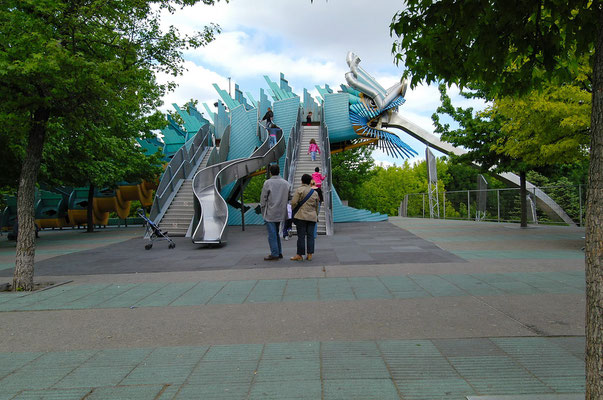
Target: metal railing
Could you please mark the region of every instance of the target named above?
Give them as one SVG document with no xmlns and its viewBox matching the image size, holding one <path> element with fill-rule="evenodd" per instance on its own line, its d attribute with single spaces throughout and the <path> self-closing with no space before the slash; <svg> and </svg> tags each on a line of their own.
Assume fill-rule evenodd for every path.
<svg viewBox="0 0 603 400">
<path fill-rule="evenodd" d="M 182 183 L 180 181 L 186 179 L 195 172 L 199 162 L 202 160 L 208 150 L 213 144 L 212 136 L 209 128 L 209 124 L 205 124 L 193 138 L 186 143 L 176 152 L 166 168 L 162 176 L 151 208 L 150 219 L 157 224 L 167 209 L 172 200 Z"/>
<path fill-rule="evenodd" d="M 330 142 L 328 128 L 325 122 L 324 113 L 324 107 L 321 107 L 320 118 L 319 135 L 320 145 L 323 150 L 323 156 L 321 157 L 322 165 L 322 171 L 326 172 L 327 179 L 323 182 L 321 187 L 323 194 L 323 207 L 325 207 L 326 231 L 326 235 L 333 235 L 334 231 L 333 210 L 333 206 L 331 186 L 332 179 L 331 164 Z"/>
<path fill-rule="evenodd" d="M 463 220 L 476 220 L 498 222 L 519 222 L 521 218 L 520 200 L 520 188 L 505 188 L 503 189 L 469 190 L 459 191 L 442 191 L 438 193 L 438 199 L 440 203 L 441 214 L 436 218 Z M 528 220 L 532 223 L 567 224 L 567 222 L 557 218 L 539 203 L 536 198 L 539 190 L 543 192 L 557 203 L 567 214 L 576 225 L 583 226 L 586 198 L 586 185 L 558 185 L 557 186 L 535 187 L 527 190 L 527 208 Z M 412 193 L 405 196 L 399 207 L 399 216 L 410 217 L 429 218 L 428 193 Z"/>
<path fill-rule="evenodd" d="M 299 150 L 299 145 L 301 138 L 301 121 L 303 116 L 301 106 L 298 110 L 298 116 L 295 124 L 291 129 L 286 148 L 286 155 L 283 174 L 284 179 L 288 181 L 292 190 L 293 190 L 294 182 L 293 182 L 297 165 Z"/>
</svg>

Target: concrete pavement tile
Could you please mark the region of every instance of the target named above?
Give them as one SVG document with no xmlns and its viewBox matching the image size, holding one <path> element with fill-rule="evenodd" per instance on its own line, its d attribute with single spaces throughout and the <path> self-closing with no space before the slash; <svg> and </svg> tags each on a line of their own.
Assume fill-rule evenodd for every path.
<svg viewBox="0 0 603 400">
<path fill-rule="evenodd" d="M 287 280 L 260 280 L 249 295 L 245 301 L 250 303 L 259 302 L 268 302 L 272 301 L 276 302 L 280 302 L 282 298 L 286 284 L 287 284 Z"/>
<path fill-rule="evenodd" d="M 189 400 L 210 399 L 233 400 L 239 400 L 247 398 L 250 384 L 248 383 L 240 383 L 232 382 L 233 383 L 199 385 L 191 384 L 183 385 L 178 393 L 174 398 L 174 400 Z"/>
<path fill-rule="evenodd" d="M 239 344 L 237 345 L 218 345 L 212 346 L 203 358 L 203 361 L 248 361 L 259 360 L 264 346 L 260 344 Z"/>
<path fill-rule="evenodd" d="M 392 400 L 399 400 L 400 398 L 393 382 L 389 379 L 340 379 L 336 380 L 324 380 L 324 400 L 364 400 L 369 399 Z"/>
<path fill-rule="evenodd" d="M 585 385 L 586 387 L 586 380 L 584 375 L 578 375 L 574 376 L 566 376 L 546 377 L 540 378 L 545 384 L 554 390 L 558 393 L 578 393 L 582 394 L 586 392 Z"/>
<path fill-rule="evenodd" d="M 260 361 L 257 371 L 255 382 L 270 382 L 304 380 L 314 380 L 319 381 L 321 376 L 321 367 L 319 358 L 313 359 L 298 358 L 296 359 L 276 360 L 272 359 Z"/>
<path fill-rule="evenodd" d="M 219 282 L 200 282 L 195 286 L 175 300 L 169 305 L 173 306 L 201 305 L 205 304 L 217 294 L 228 282 Z"/>
<path fill-rule="evenodd" d="M 362 278 L 350 277 L 348 279 L 357 298 L 360 299 L 389 299 L 393 298 L 392 293 L 384 286 L 383 282 L 376 277 L 368 277 Z"/>
<path fill-rule="evenodd" d="M 160 347 L 153 350 L 152 353 L 141 362 L 140 366 L 156 366 L 177 364 L 184 365 L 196 365 L 207 351 L 209 347 L 205 346 L 176 346 L 174 347 Z"/>
<path fill-rule="evenodd" d="M 257 283 L 257 281 L 229 281 L 207 304 L 243 304 Z"/>
<path fill-rule="evenodd" d="M 465 400 L 466 396 L 475 394 L 475 392 L 465 380 L 457 376 L 458 377 L 415 379 L 396 379 L 395 381 L 403 399 L 423 400 L 444 399 L 454 399 Z"/>
<path fill-rule="evenodd" d="M 194 365 L 188 364 L 165 364 L 161 365 L 140 365 L 133 369 L 120 383 L 120 385 L 134 385 L 155 384 L 159 383 L 164 384 L 176 385 L 184 383 L 187 378 L 190 374 L 194 367 Z"/>
<path fill-rule="evenodd" d="M 24 353 L 0 353 L 0 379 L 38 358 L 45 354 L 41 352 L 26 352 Z"/>
<path fill-rule="evenodd" d="M 153 350 L 152 348 L 127 348 L 123 349 L 107 349 L 99 351 L 96 355 L 84 363 L 83 366 L 88 367 L 115 367 L 119 366 L 128 367 L 134 367 L 144 360 Z"/>
<path fill-rule="evenodd" d="M 69 367 L 76 368 L 91 358 L 98 353 L 98 350 L 75 350 L 71 351 L 65 351 L 45 353 L 30 364 L 31 365 L 38 368 L 53 368 L 57 366 L 62 367 Z"/>
<path fill-rule="evenodd" d="M 262 360 L 268 360 L 272 359 L 276 360 L 295 359 L 314 359 L 318 360 L 319 358 L 320 342 L 286 342 L 284 343 L 267 343 L 264 348 L 264 351 L 262 356 Z"/>
<path fill-rule="evenodd" d="M 479 356 L 504 356 L 503 351 L 490 340 L 486 338 L 469 338 L 467 339 L 435 339 L 431 341 L 445 357 Z"/>
<path fill-rule="evenodd" d="M 97 307 L 104 308 L 131 307 L 146 297 L 168 285 L 168 283 L 149 283 L 143 285 L 139 284 L 120 294 L 104 302 L 98 304 Z"/>
<path fill-rule="evenodd" d="M 60 389 L 38 390 L 26 390 L 22 392 L 17 396 L 13 398 L 11 397 L 12 400 L 79 400 L 85 397 L 92 390 L 89 388 L 75 388 L 73 389 Z"/>
<path fill-rule="evenodd" d="M 117 399 L 140 400 L 154 399 L 159 394 L 163 388 L 163 386 L 157 385 L 153 385 L 149 386 L 127 386 L 119 387 L 97 388 L 85 399 L 88 400 L 98 400 Z"/>
<path fill-rule="evenodd" d="M 188 385 L 201 385 L 222 384 L 243 383 L 247 384 L 251 383 L 255 376 L 257 371 L 257 361 L 243 361 L 231 360 L 229 361 L 203 361 L 194 369 L 188 377 L 186 383 Z"/>
<path fill-rule="evenodd" d="M 467 294 L 465 292 L 449 282 L 443 279 L 438 276 L 420 275 L 410 275 L 409 277 L 423 289 L 435 297 L 448 296 L 463 296 Z"/>
<path fill-rule="evenodd" d="M 304 380 L 300 379 L 283 380 L 276 382 L 272 381 L 256 382 L 253 384 L 249 398 L 251 400 L 262 399 L 285 400 L 304 399 L 311 400 L 320 399 L 322 387 L 320 379 L 310 380 Z"/>
<path fill-rule="evenodd" d="M 170 283 L 162 288 L 136 303 L 135 306 L 140 307 L 149 307 L 166 306 L 184 294 L 193 287 L 197 283 L 193 282 L 194 283 Z"/>
<path fill-rule="evenodd" d="M 51 387 L 71 372 L 74 368 L 70 367 L 61 367 L 40 369 L 33 366 L 26 366 L 0 380 L 0 387 L 8 391 L 16 391 L 26 389 L 46 389 Z"/>
<path fill-rule="evenodd" d="M 81 366 L 72 371 L 72 372 L 54 385 L 55 388 L 95 387 L 111 386 L 115 386 L 121 382 L 132 370 L 133 367 L 129 366 L 107 366 L 103 367 L 99 366 Z"/>
</svg>

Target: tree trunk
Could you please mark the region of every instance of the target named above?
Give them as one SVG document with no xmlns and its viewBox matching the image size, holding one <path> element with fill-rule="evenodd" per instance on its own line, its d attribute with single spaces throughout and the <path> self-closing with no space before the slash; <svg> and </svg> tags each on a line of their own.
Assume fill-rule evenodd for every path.
<svg viewBox="0 0 603 400">
<path fill-rule="evenodd" d="M 94 225 L 93 206 L 94 194 L 95 190 L 94 185 L 90 184 L 89 189 L 88 195 L 87 216 L 87 232 L 90 233 L 94 232 Z"/>
<path fill-rule="evenodd" d="M 527 228 L 527 200 L 526 177 L 526 171 L 520 171 L 520 198 L 521 218 L 521 222 L 520 226 L 523 228 Z"/>
<path fill-rule="evenodd" d="M 33 290 L 33 285 L 35 250 L 35 187 L 39 170 L 49 114 L 48 110 L 38 110 L 34 112 L 32 125 L 30 130 L 25 158 L 22 165 L 19 183 L 17 205 L 18 233 L 16 251 L 16 259 L 12 290 Z"/>
<path fill-rule="evenodd" d="M 603 105 L 603 9 L 600 7 L 598 28 L 595 46 L 595 59 L 593 69 L 593 88 L 591 126 L 591 138 L 589 180 L 586 209 L 586 244 L 585 248 L 586 272 L 586 400 L 603 399 L 603 273 L 602 269 L 603 247 Z"/>
</svg>

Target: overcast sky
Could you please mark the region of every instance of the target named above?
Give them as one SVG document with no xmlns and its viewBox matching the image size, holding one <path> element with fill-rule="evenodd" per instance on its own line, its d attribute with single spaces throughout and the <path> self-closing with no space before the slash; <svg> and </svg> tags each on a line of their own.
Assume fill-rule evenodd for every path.
<svg viewBox="0 0 603 400">
<path fill-rule="evenodd" d="M 177 12 L 173 15 L 166 14 L 161 21 L 166 25 L 174 25 L 183 33 L 193 32 L 212 22 L 221 25 L 222 33 L 208 46 L 185 53 L 187 71 L 175 80 L 180 86 L 164 98 L 166 111 L 172 103 L 183 104 L 191 98 L 212 104 L 219 98 L 211 84 L 215 83 L 228 92 L 228 76 L 232 81 L 232 89 L 236 82 L 244 93 L 249 91 L 257 101 L 260 88 L 268 89 L 263 76 L 268 75 L 272 81 L 278 82 L 280 72 L 284 74 L 294 92 L 301 96 L 304 88 L 316 95 L 314 86 L 327 84 L 337 91 L 341 83 L 345 83 L 345 73 L 349 70 L 345 60 L 348 51 L 353 51 L 362 59 L 360 66 L 373 75 L 386 89 L 399 80 L 404 68 L 394 64 L 391 51 L 394 40 L 389 33 L 389 26 L 395 13 L 403 7 L 403 1 L 381 0 L 315 0 L 313 4 L 308 0 L 230 0 L 230 3 L 221 2 L 214 6 L 196 5 Z M 406 102 L 399 110 L 405 117 L 432 133 L 433 129 L 431 117 L 439 104 L 439 94 L 436 86 L 420 86 L 406 92 Z M 425 147 L 401 131 L 396 131 L 400 137 L 424 157 Z M 479 103 L 471 102 L 456 95 L 459 90 L 451 90 L 454 106 L 465 106 L 483 107 Z M 373 155 L 378 162 L 402 164 L 402 160 L 394 160 L 377 151 Z"/>
</svg>

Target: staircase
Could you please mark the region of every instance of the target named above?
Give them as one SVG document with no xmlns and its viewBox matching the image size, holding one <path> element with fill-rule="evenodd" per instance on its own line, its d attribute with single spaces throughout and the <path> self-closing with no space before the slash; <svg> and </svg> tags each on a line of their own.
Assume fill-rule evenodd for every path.
<svg viewBox="0 0 603 400">
<path fill-rule="evenodd" d="M 180 237 L 185 237 L 194 214 L 193 192 L 192 185 L 192 179 L 185 179 L 176 194 L 166 212 L 159 223 L 160 229 L 165 232 L 167 231 L 169 236 Z M 207 164 L 211 151 L 210 147 L 195 173 L 204 168 Z"/>
<path fill-rule="evenodd" d="M 320 148 L 321 154 L 317 154 L 316 161 L 312 161 L 311 156 L 308 152 L 309 143 L 312 138 L 318 143 L 320 143 L 319 136 L 319 126 L 304 125 L 301 132 L 300 145 L 293 184 L 293 188 L 295 189 L 301 185 L 301 178 L 303 174 L 307 174 L 311 175 L 316 167 L 322 168 L 320 172 L 324 175 L 326 175 L 321 166 L 321 158 L 325 150 L 325 149 Z M 319 211 L 317 233 L 321 235 L 326 234 L 325 204 L 322 204 Z M 295 223 L 293 226 L 293 232 L 296 233 Z M 325 185 L 329 183 L 322 183 Z"/>
</svg>

